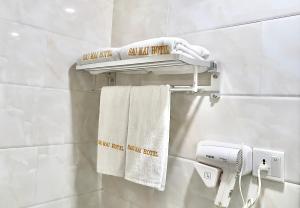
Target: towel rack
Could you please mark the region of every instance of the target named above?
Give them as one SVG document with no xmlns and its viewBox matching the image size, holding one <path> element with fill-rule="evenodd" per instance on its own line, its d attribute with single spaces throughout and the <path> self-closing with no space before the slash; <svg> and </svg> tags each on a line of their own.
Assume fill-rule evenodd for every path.
<svg viewBox="0 0 300 208">
<path fill-rule="evenodd" d="M 188 86 L 172 86 L 171 89 L 172 92 L 186 92 L 195 93 L 203 95 L 209 95 L 211 102 L 215 102 L 219 100 L 220 75 L 217 69 L 217 64 L 213 61 L 198 60 L 192 59 L 182 55 L 176 54 L 169 54 L 171 55 L 154 56 L 132 59 L 88 64 L 82 65 L 76 65 L 76 70 L 84 70 L 89 72 L 92 74 L 108 73 L 112 84 L 115 80 L 115 72 L 137 73 L 162 72 L 167 73 L 171 72 L 167 67 L 178 66 L 173 68 L 172 67 L 172 74 L 177 73 L 183 73 L 179 66 L 184 66 L 188 65 L 192 66 L 192 70 L 186 73 L 193 73 L 193 80 L 192 85 Z M 210 73 L 210 86 L 198 86 L 198 73 L 203 73 L 206 72 Z"/>
</svg>

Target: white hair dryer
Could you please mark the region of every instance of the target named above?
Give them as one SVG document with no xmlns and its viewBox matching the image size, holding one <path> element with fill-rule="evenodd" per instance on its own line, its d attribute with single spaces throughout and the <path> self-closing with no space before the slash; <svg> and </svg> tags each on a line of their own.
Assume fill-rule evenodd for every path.
<svg viewBox="0 0 300 208">
<path fill-rule="evenodd" d="M 208 187 L 212 187 L 216 186 L 219 179 L 221 176 L 219 188 L 215 200 L 215 204 L 219 207 L 228 207 L 237 177 L 241 170 L 243 175 L 249 174 L 252 170 L 252 148 L 244 145 L 240 145 L 225 143 L 210 141 L 200 141 L 197 146 L 196 156 L 196 160 L 203 164 L 195 164 L 195 167 L 204 182 Z"/>
</svg>

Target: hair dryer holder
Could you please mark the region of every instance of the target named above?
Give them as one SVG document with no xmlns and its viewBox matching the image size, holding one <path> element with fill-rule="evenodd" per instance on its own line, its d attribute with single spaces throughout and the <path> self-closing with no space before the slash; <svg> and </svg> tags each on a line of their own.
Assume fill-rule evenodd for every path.
<svg viewBox="0 0 300 208">
<path fill-rule="evenodd" d="M 228 207 L 231 197 L 232 192 L 238 175 L 241 171 L 243 176 L 252 172 L 252 150 L 249 146 L 226 143 L 217 142 L 213 141 L 202 141 L 197 144 L 196 160 L 199 162 L 195 162 L 194 166 L 196 170 L 201 178 L 204 184 L 209 188 L 213 188 L 219 186 L 217 195 L 215 199 L 215 204 L 220 207 Z"/>
</svg>

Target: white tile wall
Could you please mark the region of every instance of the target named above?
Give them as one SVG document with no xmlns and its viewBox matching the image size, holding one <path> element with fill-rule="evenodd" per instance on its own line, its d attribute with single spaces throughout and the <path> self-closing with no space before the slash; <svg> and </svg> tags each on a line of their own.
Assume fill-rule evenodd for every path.
<svg viewBox="0 0 300 208">
<path fill-rule="evenodd" d="M 74 72 L 74 64 L 79 56 L 85 51 L 99 47 L 93 44 L 83 41 L 38 29 L 25 25 L 13 22 L 2 21 L 0 20 L 0 82 L 12 83 L 43 87 L 60 88 L 66 89 L 70 88 L 78 90 L 90 90 L 94 88 L 94 77 L 84 72 Z M 18 37 L 11 36 L 11 33 L 19 33 Z"/>
<path fill-rule="evenodd" d="M 300 124 L 300 98 L 274 97 L 268 97 L 224 96 L 216 105 L 211 106 L 209 98 L 198 97 L 185 95 L 172 95 L 171 120 L 170 153 L 174 155 L 194 159 L 195 157 L 195 150 L 197 142 L 201 140 L 209 139 L 226 142 L 239 143 L 247 144 L 251 146 L 284 151 L 286 160 L 285 166 L 286 176 L 286 180 L 291 182 L 300 183 L 299 173 L 300 167 L 297 160 L 300 156 L 299 150 L 300 144 L 299 138 L 300 132 L 299 128 Z"/>
<path fill-rule="evenodd" d="M 95 142 L 91 144 L 69 145 L 60 145 L 41 147 L 38 148 L 38 167 L 36 177 L 36 202 L 39 203 L 57 198 L 65 197 L 78 194 L 87 193 L 101 189 L 101 179 L 95 170 L 95 163 L 92 158 L 96 158 L 96 147 Z"/>
<path fill-rule="evenodd" d="M 161 1 L 135 0 L 84 0 L 42 1 L 0 0 L 0 171 L 0 207 L 18 208 L 22 207 L 43 208 L 94 208 L 99 207 L 108 208 L 123 207 L 137 208 L 141 207 L 176 208 L 213 207 L 213 199 L 216 189 L 207 190 L 195 172 L 191 162 L 180 157 L 194 159 L 195 145 L 199 140 L 208 139 L 239 143 L 243 142 L 252 146 L 283 150 L 286 154 L 286 183 L 282 185 L 273 182 L 263 181 L 263 196 L 257 207 L 264 208 L 286 206 L 287 202 L 291 208 L 299 207 L 300 183 L 298 158 L 300 145 L 299 139 L 300 111 L 299 84 L 300 48 L 298 35 L 300 31 L 300 5 L 298 0 L 278 1 L 256 1 L 216 0 L 192 1 L 166 0 Z M 207 98 L 182 95 L 172 95 L 172 106 L 170 152 L 166 192 L 160 192 L 128 182 L 122 179 L 108 176 L 98 176 L 95 172 L 99 94 L 94 91 L 107 83 L 105 76 L 91 76 L 86 73 L 75 72 L 73 63 L 82 52 L 99 47 L 118 46 L 142 39 L 166 35 L 182 37 L 194 43 L 206 46 L 212 53 L 212 57 L 218 60 L 222 75 L 221 93 L 226 95 L 215 105 L 211 107 Z M 120 84 L 150 84 L 153 78 L 155 83 L 168 82 L 175 77 L 157 76 L 146 77 L 140 76 L 133 78 L 125 75 L 117 77 Z M 245 177 L 244 182 L 247 196 L 254 196 L 256 188 L 255 178 Z M 239 195 L 235 192 L 230 207 L 242 207 Z M 75 9 L 75 13 L 69 14 L 64 11 L 65 7 Z M 176 81 L 187 82 L 185 78 L 176 78 Z M 200 77 L 200 81 L 205 83 L 205 77 Z"/>
<path fill-rule="evenodd" d="M 262 49 L 261 40 L 261 23 L 242 26 L 234 27 L 215 30 L 198 33 L 188 34 L 182 37 L 194 44 L 202 45 L 210 50 L 212 55 L 211 59 L 217 60 L 220 71 L 222 72 L 221 76 L 221 94 L 257 94 L 260 92 L 261 72 Z"/>
<path fill-rule="evenodd" d="M 149 207 L 153 205 L 153 201 L 148 199 L 152 199 L 154 191 L 152 188 L 145 187 L 141 187 L 141 186 L 118 177 L 110 176 L 103 175 L 102 180 L 102 184 L 104 191 L 107 195 L 112 195 L 116 197 L 121 198 L 140 207 L 146 206 L 150 206 Z"/>
<path fill-rule="evenodd" d="M 80 207 L 91 208 L 97 208 L 102 207 L 101 200 L 100 202 L 101 197 L 98 191 L 94 192 L 71 197 L 61 199 L 45 203 L 40 204 L 35 206 L 31 206 L 28 208 L 76 208 Z"/>
<path fill-rule="evenodd" d="M 205 0 L 201 1 L 195 0 L 186 1 L 176 0 L 169 1 L 170 9 L 170 13 L 168 17 L 169 24 L 168 25 L 168 35 L 174 35 L 190 33 L 195 31 L 212 30 L 218 28 L 232 26 L 245 23 L 261 21 L 265 19 L 271 19 L 283 16 L 295 15 L 300 13 L 300 2 L 297 0 L 279 1 L 281 0 L 267 0 L 263 1 L 257 0 L 250 1 L 244 0 L 228 0 L 224 1 L 214 0 Z"/>
<path fill-rule="evenodd" d="M 98 82 L 96 87 L 96 77 L 84 72 L 76 72 L 74 63 L 82 53 L 96 48 L 110 46 L 112 21 L 113 0 L 82 0 L 26 1 L 16 0 L 8 1 L 0 0 L 0 170 L 0 207 L 18 208 L 31 207 L 95 208 L 102 207 L 101 196 L 101 177 L 96 172 L 96 147 L 99 101 L 99 93 L 95 88 L 106 84 L 106 77 L 97 75 Z M 71 14 L 65 12 L 65 8 L 71 8 L 76 11 Z"/>
<path fill-rule="evenodd" d="M 163 193 L 149 188 L 137 185 L 114 177 L 108 176 L 103 177 L 103 187 L 105 196 L 116 198 L 118 198 L 110 202 L 109 207 L 117 207 L 121 204 L 114 205 L 117 203 L 122 203 L 124 200 L 125 207 L 128 207 L 127 203 L 131 203 L 133 207 L 139 207 L 148 208 L 152 207 L 163 208 L 177 208 L 181 207 L 188 208 L 213 208 L 216 189 L 210 189 L 205 186 L 194 168 L 192 161 L 176 157 L 169 157 L 167 181 L 166 189 Z M 284 207 L 288 199 L 289 206 L 294 208 L 299 207 L 300 203 L 299 199 L 300 189 L 299 185 L 288 183 L 283 184 L 271 182 L 263 180 L 262 197 L 256 208 L 279 207 L 277 208 Z M 243 178 L 243 190 L 247 197 L 255 197 L 257 186 L 256 179 L 248 176 Z M 234 208 L 238 208 L 242 206 L 240 197 L 237 188 L 236 188 L 231 201 L 230 207 Z"/>
<path fill-rule="evenodd" d="M 37 145 L 57 144 L 90 141 L 96 141 L 97 137 L 99 94 L 92 92 L 68 91 L 62 90 L 38 88 L 18 85 L 10 85 L 0 84 L 0 139 L 0 147 L 28 146 Z"/>
<path fill-rule="evenodd" d="M 12 21 L 15 21 L 25 25 L 30 25 L 36 28 L 53 32 L 99 44 L 97 47 L 109 46 L 110 42 L 110 37 L 112 22 L 113 0 L 63 0 L 47 1 L 46 3 L 43 1 L 27 0 L 26 2 L 21 0 L 13 0 L 9 1 L 1 0 L 0 3 L 1 6 L 0 11 L 0 18 Z M 68 13 L 64 11 L 69 8 L 74 9 L 74 13 Z"/>
<path fill-rule="evenodd" d="M 131 205 L 133 204 L 129 201 L 120 197 L 118 197 L 115 193 L 105 192 L 107 191 L 103 191 L 100 193 L 101 199 L 101 204 L 103 208 L 117 208 L 121 206 L 124 208 L 133 208 L 136 207 Z"/>
<path fill-rule="evenodd" d="M 222 72 L 221 93 L 226 94 L 252 94 L 256 95 L 260 94 L 265 95 L 300 95 L 300 75 L 299 71 L 300 65 L 300 47 L 297 34 L 300 34 L 300 16 L 297 16 L 280 19 L 272 20 L 240 26 L 226 28 L 185 35 L 181 36 L 192 43 L 202 45 L 208 48 L 212 54 L 212 59 L 219 61 L 219 68 Z"/>
<path fill-rule="evenodd" d="M 195 44 L 203 45 L 211 51 L 211 58 L 217 60 L 222 73 L 221 82 L 221 89 L 222 99 L 212 107 L 207 97 L 184 95 L 172 95 L 170 151 L 166 191 L 162 193 L 151 189 L 133 184 L 124 180 L 107 176 L 103 177 L 103 186 L 104 192 L 127 202 L 134 207 L 173 207 L 177 208 L 204 207 L 213 207 L 213 201 L 215 190 L 207 190 L 196 173 L 191 163 L 181 157 L 195 159 L 195 146 L 199 140 L 210 139 L 226 142 L 243 143 L 256 147 L 285 151 L 286 159 L 286 183 L 282 184 L 263 180 L 263 195 L 257 207 L 263 208 L 288 206 L 295 208 L 300 206 L 300 179 L 299 174 L 300 168 L 298 160 L 300 144 L 299 140 L 300 132 L 300 90 L 300 55 L 299 35 L 300 29 L 300 2 L 295 0 L 284 1 L 237 1 L 233 0 L 219 1 L 210 0 L 198 1 L 194 0 L 190 1 L 160 1 L 149 6 L 150 1 L 129 0 L 131 1 L 115 1 L 114 7 L 112 37 L 112 45 L 117 46 L 130 42 L 158 36 L 179 36 Z M 117 83 L 123 85 L 134 84 L 138 85 L 149 84 L 167 83 L 175 78 L 170 76 L 141 76 L 117 75 Z M 243 180 L 244 190 L 248 196 L 254 197 L 257 186 L 255 178 L 247 177 Z M 230 207 L 241 207 L 241 200 L 236 188 Z M 186 77 L 176 77 L 175 81 L 188 84 Z M 204 77 L 200 77 L 200 82 L 205 83 Z M 117 207 L 112 203 L 112 207 Z"/>
<path fill-rule="evenodd" d="M 0 179 L 0 192 L 1 194 L 0 207 L 22 207 L 54 200 L 74 195 L 92 192 L 101 189 L 101 177 L 95 171 L 96 146 L 94 142 L 92 143 L 81 144 L 75 145 L 71 144 L 61 145 L 43 146 L 19 148 L 0 149 L 0 166 L 1 170 Z"/>
<path fill-rule="evenodd" d="M 0 18 L 11 19 L 15 20 L 19 18 L 20 16 L 20 14 L 18 6 L 18 0 L 13 0 L 9 1 L 1 0 L 0 3 L 1 7 L 0 8 Z"/>
<path fill-rule="evenodd" d="M 37 159 L 37 147 L 32 147 L 30 148 L 24 148 L 12 149 L 0 150 L 0 167 L 1 171 L 0 176 L 0 192 L 1 198 L 0 203 L 0 207 L 7 207 L 16 208 L 22 206 L 28 205 L 34 203 L 35 199 L 36 187 L 36 178 L 38 162 Z"/>
<path fill-rule="evenodd" d="M 300 29 L 300 16 L 298 16 L 271 21 L 263 22 L 262 27 L 262 69 L 261 94 L 273 94 L 296 95 L 300 95 L 300 43 L 299 39 Z"/>
<path fill-rule="evenodd" d="M 167 25 L 168 7 L 168 0 L 154 0 L 150 1 L 130 0 L 115 0 L 114 3 L 113 22 L 112 45 L 118 47 L 138 40 L 142 40 L 148 38 L 166 35 L 167 29 Z"/>
</svg>

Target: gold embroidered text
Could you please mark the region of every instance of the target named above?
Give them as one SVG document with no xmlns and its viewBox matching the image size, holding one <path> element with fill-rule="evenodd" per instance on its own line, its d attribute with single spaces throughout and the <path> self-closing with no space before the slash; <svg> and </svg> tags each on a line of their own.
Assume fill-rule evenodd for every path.
<svg viewBox="0 0 300 208">
<path fill-rule="evenodd" d="M 100 51 L 88 53 L 83 55 L 81 59 L 82 59 L 82 61 L 92 60 L 100 58 L 107 58 L 112 57 L 112 52 L 111 50 L 107 50 L 105 51 Z"/>
<path fill-rule="evenodd" d="M 147 155 L 153 157 L 158 157 L 158 152 L 153 150 L 151 150 L 144 148 L 139 147 L 132 145 L 128 145 L 128 147 L 127 147 L 129 151 L 133 151 L 141 154 Z"/>
<path fill-rule="evenodd" d="M 142 152 L 142 148 L 134 146 L 135 145 L 128 145 L 128 150 L 135 151 L 133 152 L 141 153 Z"/>
<path fill-rule="evenodd" d="M 170 54 L 169 46 L 167 45 L 160 45 L 156 46 L 151 46 L 151 51 L 152 55 L 157 55 Z"/>
<path fill-rule="evenodd" d="M 141 47 L 133 48 L 129 48 L 128 53 L 129 56 L 133 56 L 144 55 L 148 55 L 149 53 L 149 46 L 147 47 Z"/>
<path fill-rule="evenodd" d="M 115 144 L 113 142 L 111 147 L 114 149 L 121 150 L 119 151 L 124 151 L 124 147 L 121 145 Z"/>
<path fill-rule="evenodd" d="M 124 146 L 118 144 L 112 143 L 106 141 L 100 140 L 97 141 L 98 145 L 108 148 L 110 148 L 115 149 L 120 151 L 124 151 Z"/>
</svg>

